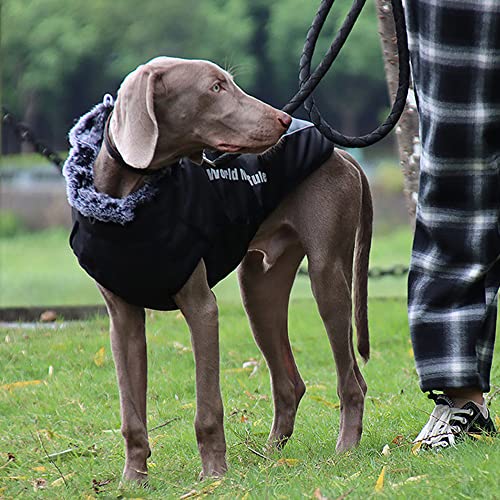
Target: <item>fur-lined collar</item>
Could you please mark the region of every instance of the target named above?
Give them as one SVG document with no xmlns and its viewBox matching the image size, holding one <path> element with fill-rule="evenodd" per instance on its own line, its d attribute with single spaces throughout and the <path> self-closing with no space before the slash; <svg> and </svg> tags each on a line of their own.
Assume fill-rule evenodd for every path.
<svg viewBox="0 0 500 500">
<path fill-rule="evenodd" d="M 144 185 L 138 190 L 123 198 L 114 198 L 104 193 L 97 192 L 94 185 L 93 166 L 101 147 L 103 140 L 105 123 L 114 106 L 113 99 L 108 93 L 100 103 L 80 118 L 69 133 L 70 151 L 62 171 L 67 183 L 67 196 L 69 204 L 84 216 L 93 218 L 103 222 L 111 222 L 123 225 L 133 220 L 135 216 L 135 211 L 138 206 L 153 199 L 157 192 L 156 181 L 161 174 L 147 179 Z"/>
</svg>

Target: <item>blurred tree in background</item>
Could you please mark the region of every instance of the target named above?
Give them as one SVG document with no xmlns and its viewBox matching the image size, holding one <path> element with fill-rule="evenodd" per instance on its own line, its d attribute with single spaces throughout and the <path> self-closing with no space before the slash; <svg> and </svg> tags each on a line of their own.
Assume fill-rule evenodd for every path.
<svg viewBox="0 0 500 500">
<path fill-rule="evenodd" d="M 88 0 L 81 2 L 62 0 L 4 0 L 2 11 L 2 56 L 3 102 L 14 112 L 35 128 L 38 134 L 55 146 L 64 149 L 67 132 L 76 118 L 101 99 L 106 92 L 115 93 L 123 77 L 138 65 L 158 55 L 210 59 L 234 73 L 237 82 L 248 92 L 277 106 L 283 106 L 297 89 L 298 62 L 307 30 L 319 4 L 319 0 L 191 0 L 121 0 L 117 3 L 106 0 Z M 366 132 L 372 128 L 387 107 L 386 91 L 374 7 L 370 2 L 360 18 L 341 55 L 316 94 L 326 117 L 345 133 Z M 322 56 L 351 4 L 350 0 L 338 0 L 318 47 L 317 61 Z"/>
</svg>

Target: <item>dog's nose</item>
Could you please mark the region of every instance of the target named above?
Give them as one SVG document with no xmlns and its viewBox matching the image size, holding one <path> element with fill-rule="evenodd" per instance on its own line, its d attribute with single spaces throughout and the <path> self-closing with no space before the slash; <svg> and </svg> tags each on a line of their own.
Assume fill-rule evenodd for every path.
<svg viewBox="0 0 500 500">
<path fill-rule="evenodd" d="M 289 128 L 292 121 L 292 119 L 289 115 L 285 113 L 281 113 L 278 117 L 278 119 L 282 126 L 286 129 L 288 129 Z"/>
</svg>

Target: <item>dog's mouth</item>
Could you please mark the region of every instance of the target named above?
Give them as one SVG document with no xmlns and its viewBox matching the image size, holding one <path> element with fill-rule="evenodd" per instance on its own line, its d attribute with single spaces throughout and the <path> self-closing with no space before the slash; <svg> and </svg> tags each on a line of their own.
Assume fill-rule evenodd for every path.
<svg viewBox="0 0 500 500">
<path fill-rule="evenodd" d="M 234 144 L 221 143 L 216 145 L 216 149 L 223 152 L 234 153 L 238 152 L 245 148 L 241 147 L 243 146 L 234 145 Z"/>
<path fill-rule="evenodd" d="M 233 144 L 221 143 L 216 145 L 215 148 L 219 151 L 230 153 L 256 154 L 261 154 L 276 145 L 279 140 L 277 141 L 268 141 L 267 144 L 262 144 L 258 146 L 240 146 Z"/>
</svg>

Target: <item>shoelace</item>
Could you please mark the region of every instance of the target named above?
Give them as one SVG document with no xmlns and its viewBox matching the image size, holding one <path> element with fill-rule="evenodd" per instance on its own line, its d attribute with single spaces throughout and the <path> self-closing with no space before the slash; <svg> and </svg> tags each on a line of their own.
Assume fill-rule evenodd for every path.
<svg viewBox="0 0 500 500">
<path fill-rule="evenodd" d="M 429 420 L 415 440 L 414 443 L 420 442 L 431 447 L 431 448 L 453 446 L 455 443 L 455 435 L 459 434 L 462 430 L 461 424 L 463 427 L 469 422 L 464 415 L 472 416 L 474 412 L 470 409 L 454 408 L 447 405 L 438 404 L 434 409 L 430 416 Z"/>
</svg>

